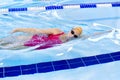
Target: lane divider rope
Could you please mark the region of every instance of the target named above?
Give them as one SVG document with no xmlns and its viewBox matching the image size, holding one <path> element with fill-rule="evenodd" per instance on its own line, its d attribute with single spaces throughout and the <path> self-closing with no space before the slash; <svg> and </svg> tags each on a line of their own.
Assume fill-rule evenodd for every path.
<svg viewBox="0 0 120 80">
<path fill-rule="evenodd" d="M 77 4 L 70 4 L 56 5 L 47 6 L 33 7 L 17 8 L 12 8 L 4 9 L 0 9 L 0 13 L 4 13 L 15 12 L 19 12 L 32 11 L 42 11 L 47 10 L 45 11 L 50 10 L 56 10 L 65 9 L 72 8 L 70 9 L 75 8 L 80 8 L 78 9 L 87 8 L 104 8 L 108 7 L 106 8 L 115 7 L 120 7 L 120 2 L 106 2 L 102 3 L 91 3 Z"/>
</svg>

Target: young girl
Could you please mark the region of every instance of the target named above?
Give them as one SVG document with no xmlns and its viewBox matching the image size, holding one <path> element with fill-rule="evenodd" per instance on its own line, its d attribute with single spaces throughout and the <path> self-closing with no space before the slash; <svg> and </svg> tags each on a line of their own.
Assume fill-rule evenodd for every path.
<svg viewBox="0 0 120 80">
<path fill-rule="evenodd" d="M 61 44 L 66 42 L 70 40 L 72 39 L 70 38 L 76 38 L 80 37 L 80 36 L 82 33 L 82 28 L 80 27 L 75 27 L 72 29 L 67 33 L 66 33 L 61 30 L 57 28 L 42 29 L 34 28 L 17 28 L 12 31 L 12 33 L 21 32 L 31 34 L 33 35 L 25 36 L 17 36 L 12 38 L 16 38 L 14 40 L 10 40 L 9 36 L 8 38 L 1 39 L 0 42 L 0 48 L 9 49 L 21 49 L 29 47 L 32 47 L 37 45 L 39 46 L 35 49 L 44 49 L 52 47 L 58 44 Z M 43 34 L 45 35 L 40 35 Z"/>
</svg>

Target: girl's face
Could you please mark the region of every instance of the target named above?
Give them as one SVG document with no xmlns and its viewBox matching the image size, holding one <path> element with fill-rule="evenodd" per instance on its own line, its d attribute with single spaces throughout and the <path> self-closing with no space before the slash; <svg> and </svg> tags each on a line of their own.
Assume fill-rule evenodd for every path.
<svg viewBox="0 0 120 80">
<path fill-rule="evenodd" d="M 82 28 L 80 27 L 75 27 L 77 28 L 73 28 L 68 34 L 68 37 L 72 38 L 75 37 L 73 38 L 78 38 L 82 32 Z"/>
</svg>

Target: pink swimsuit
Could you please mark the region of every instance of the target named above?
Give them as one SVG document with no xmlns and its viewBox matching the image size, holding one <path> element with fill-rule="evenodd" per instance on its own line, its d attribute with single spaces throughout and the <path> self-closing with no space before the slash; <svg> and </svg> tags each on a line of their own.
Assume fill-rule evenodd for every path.
<svg viewBox="0 0 120 80">
<path fill-rule="evenodd" d="M 55 34 L 51 34 L 47 36 L 41 36 L 37 34 L 33 35 L 33 37 L 28 41 L 24 43 L 24 46 L 30 46 L 28 47 L 33 46 L 39 45 L 41 46 L 36 49 L 43 49 L 51 47 L 55 45 L 56 44 L 61 44 L 62 42 L 59 37 L 61 37 L 59 36 L 64 34 L 64 32 L 54 35 Z"/>
</svg>

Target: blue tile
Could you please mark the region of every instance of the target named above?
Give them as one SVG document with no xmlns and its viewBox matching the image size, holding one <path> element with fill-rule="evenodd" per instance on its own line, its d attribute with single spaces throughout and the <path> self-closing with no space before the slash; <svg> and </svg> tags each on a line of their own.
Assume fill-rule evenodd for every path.
<svg viewBox="0 0 120 80">
<path fill-rule="evenodd" d="M 70 63 L 70 68 L 75 68 L 82 67 L 86 66 L 81 62 L 76 62 L 78 63 Z"/>
<path fill-rule="evenodd" d="M 21 75 L 21 71 L 13 71 L 9 72 L 5 72 L 5 77 L 9 77 Z"/>
<path fill-rule="evenodd" d="M 81 58 L 77 58 L 73 59 L 67 60 L 70 66 L 70 68 L 75 68 L 80 67 L 84 67 L 85 65 L 82 60 Z"/>
<path fill-rule="evenodd" d="M 50 62 L 47 62 L 43 63 L 39 63 L 38 62 L 37 67 L 41 67 L 39 68 L 43 67 L 41 68 L 48 67 L 52 67 L 52 63 Z"/>
<path fill-rule="evenodd" d="M 4 77 L 2 72 L 1 74 L 0 72 L 0 78 L 3 78 Z"/>
<path fill-rule="evenodd" d="M 92 56 L 88 57 L 83 57 L 82 60 L 86 62 L 89 61 L 96 61 L 97 60 L 95 56 Z"/>
<path fill-rule="evenodd" d="M 21 68 L 23 70 L 28 69 L 32 69 L 36 68 L 36 64 L 33 64 L 29 65 L 22 65 Z"/>
<path fill-rule="evenodd" d="M 0 68 L 0 73 L 3 73 L 3 68 Z"/>
<path fill-rule="evenodd" d="M 114 56 L 120 56 L 120 52 L 113 52 L 115 53 L 111 53 L 112 58 Z"/>
<path fill-rule="evenodd" d="M 69 66 L 67 65 L 61 65 L 59 66 L 54 66 L 55 71 L 60 70 L 69 69 Z"/>
<path fill-rule="evenodd" d="M 47 67 L 42 68 L 44 67 L 39 67 L 38 70 L 39 73 L 44 73 L 54 71 L 53 67 L 51 66 Z"/>
<path fill-rule="evenodd" d="M 67 65 L 67 64 L 66 60 L 62 60 L 60 61 L 56 61 L 52 62 L 54 66 L 55 65 Z"/>
<path fill-rule="evenodd" d="M 96 60 L 91 60 L 93 61 L 86 61 L 84 62 L 86 66 L 98 64 L 100 63 Z"/>
<path fill-rule="evenodd" d="M 96 58 L 98 59 L 102 59 L 111 58 L 110 54 L 104 54 L 102 55 L 97 55 Z"/>
<path fill-rule="evenodd" d="M 99 59 L 100 64 L 101 63 L 105 63 L 112 62 L 114 60 L 111 58 L 108 58 L 104 59 Z"/>
<path fill-rule="evenodd" d="M 37 71 L 34 67 L 34 69 L 30 69 L 22 70 L 22 74 L 32 74 L 37 73 Z"/>
<path fill-rule="evenodd" d="M 99 63 L 95 56 L 91 56 L 89 57 L 83 57 L 82 59 L 85 65 L 87 66 L 92 65 L 99 64 Z"/>
<path fill-rule="evenodd" d="M 112 58 L 116 61 L 120 60 L 120 56 L 115 56 Z"/>
<path fill-rule="evenodd" d="M 74 58 L 76 59 L 71 59 L 67 60 L 69 64 L 70 63 L 78 63 L 76 62 L 82 63 L 82 62 L 81 58 Z"/>
<path fill-rule="evenodd" d="M 4 68 L 5 72 L 15 71 L 19 71 L 20 70 L 20 66 L 16 66 L 12 67 L 6 67 Z"/>
</svg>

